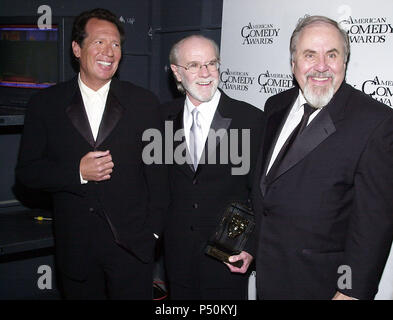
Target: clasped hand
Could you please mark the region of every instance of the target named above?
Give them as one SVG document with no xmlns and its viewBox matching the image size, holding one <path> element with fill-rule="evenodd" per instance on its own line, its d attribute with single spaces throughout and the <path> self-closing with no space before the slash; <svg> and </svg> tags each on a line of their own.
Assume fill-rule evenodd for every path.
<svg viewBox="0 0 393 320">
<path fill-rule="evenodd" d="M 89 181 L 102 181 L 107 180 L 111 178 L 111 174 L 113 171 L 114 164 L 112 160 L 112 157 L 109 150 L 105 151 L 98 151 L 90 152 L 83 156 L 80 162 L 80 172 L 83 179 Z"/>
</svg>

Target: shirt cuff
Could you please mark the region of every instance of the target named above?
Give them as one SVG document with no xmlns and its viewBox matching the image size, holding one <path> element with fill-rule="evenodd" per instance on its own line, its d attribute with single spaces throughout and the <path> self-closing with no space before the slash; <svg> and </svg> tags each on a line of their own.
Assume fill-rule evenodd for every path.
<svg viewBox="0 0 393 320">
<path fill-rule="evenodd" d="M 83 179 L 82 176 L 81 171 L 80 174 L 80 178 L 81 184 L 87 184 L 88 182 L 88 181 Z"/>
</svg>

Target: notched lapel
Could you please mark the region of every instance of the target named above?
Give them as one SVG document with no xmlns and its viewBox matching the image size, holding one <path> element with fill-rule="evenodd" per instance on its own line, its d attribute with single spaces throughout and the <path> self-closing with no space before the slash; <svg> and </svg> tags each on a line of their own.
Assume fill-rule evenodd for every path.
<svg viewBox="0 0 393 320">
<path fill-rule="evenodd" d="M 117 98 L 109 91 L 104 112 L 100 125 L 95 146 L 99 147 L 102 143 L 108 136 L 115 127 L 121 118 L 124 111 L 124 107 L 120 104 Z"/>
<path fill-rule="evenodd" d="M 72 123 L 78 131 L 93 148 L 95 146 L 95 142 L 84 106 L 81 94 L 79 89 L 77 89 L 73 97 L 70 105 L 66 107 L 65 111 L 67 115 L 70 119 Z"/>
</svg>

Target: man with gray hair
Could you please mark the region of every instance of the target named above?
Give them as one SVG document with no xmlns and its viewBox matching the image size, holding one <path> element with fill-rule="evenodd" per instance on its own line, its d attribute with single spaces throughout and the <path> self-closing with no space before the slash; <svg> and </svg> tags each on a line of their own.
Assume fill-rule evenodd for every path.
<svg viewBox="0 0 393 320">
<path fill-rule="evenodd" d="M 165 221 L 164 244 L 165 259 L 170 288 L 170 299 L 196 299 L 200 300 L 219 299 L 243 299 L 247 298 L 248 268 L 253 259 L 254 251 L 252 239 L 248 242 L 246 248 L 241 253 L 230 258 L 230 262 L 243 261 L 242 267 L 235 267 L 208 256 L 204 253 L 207 242 L 214 234 L 226 207 L 233 201 L 248 201 L 251 188 L 250 172 L 255 164 L 263 120 L 263 112 L 246 103 L 232 99 L 219 89 L 219 50 L 215 41 L 200 35 L 191 35 L 174 44 L 170 53 L 171 68 L 179 90 L 184 93 L 184 97 L 168 103 L 162 107 L 167 123 L 173 123 L 174 131 L 184 130 L 183 141 L 192 160 L 182 164 L 175 158 L 174 164 L 170 166 L 169 173 L 172 199 L 170 208 Z M 241 172 L 237 171 L 239 163 L 234 163 L 234 155 L 242 154 L 241 160 L 247 164 L 246 169 Z M 211 136 L 211 132 L 225 132 L 224 136 Z M 222 150 L 228 147 L 226 155 L 222 157 Z M 174 150 L 165 150 L 170 153 Z M 179 147 L 180 141 L 175 147 Z"/>
<path fill-rule="evenodd" d="M 257 164 L 252 197 L 257 217 L 258 245 L 256 262 L 258 295 L 260 299 L 372 299 L 377 291 L 379 282 L 389 251 L 393 235 L 393 110 L 346 84 L 345 75 L 350 50 L 348 36 L 335 21 L 323 16 L 308 16 L 300 20 L 292 35 L 290 47 L 292 71 L 297 82 L 295 87 L 268 99 L 265 106 L 266 130 Z"/>
</svg>

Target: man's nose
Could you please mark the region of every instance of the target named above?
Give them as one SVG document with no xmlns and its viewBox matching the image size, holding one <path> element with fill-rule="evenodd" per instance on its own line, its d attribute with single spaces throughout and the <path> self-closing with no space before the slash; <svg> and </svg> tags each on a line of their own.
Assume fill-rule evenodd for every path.
<svg viewBox="0 0 393 320">
<path fill-rule="evenodd" d="M 315 67 L 315 71 L 316 70 L 319 72 L 324 72 L 328 70 L 329 68 L 329 67 L 326 61 L 326 57 L 323 55 L 322 55 L 318 57 Z"/>
<path fill-rule="evenodd" d="M 114 51 L 112 45 L 113 44 L 107 44 L 104 46 L 103 53 L 107 56 L 112 57 L 114 55 Z"/>
<path fill-rule="evenodd" d="M 199 73 L 200 75 L 205 77 L 210 76 L 210 72 L 206 64 L 204 65 L 202 65 L 199 71 Z"/>
</svg>

